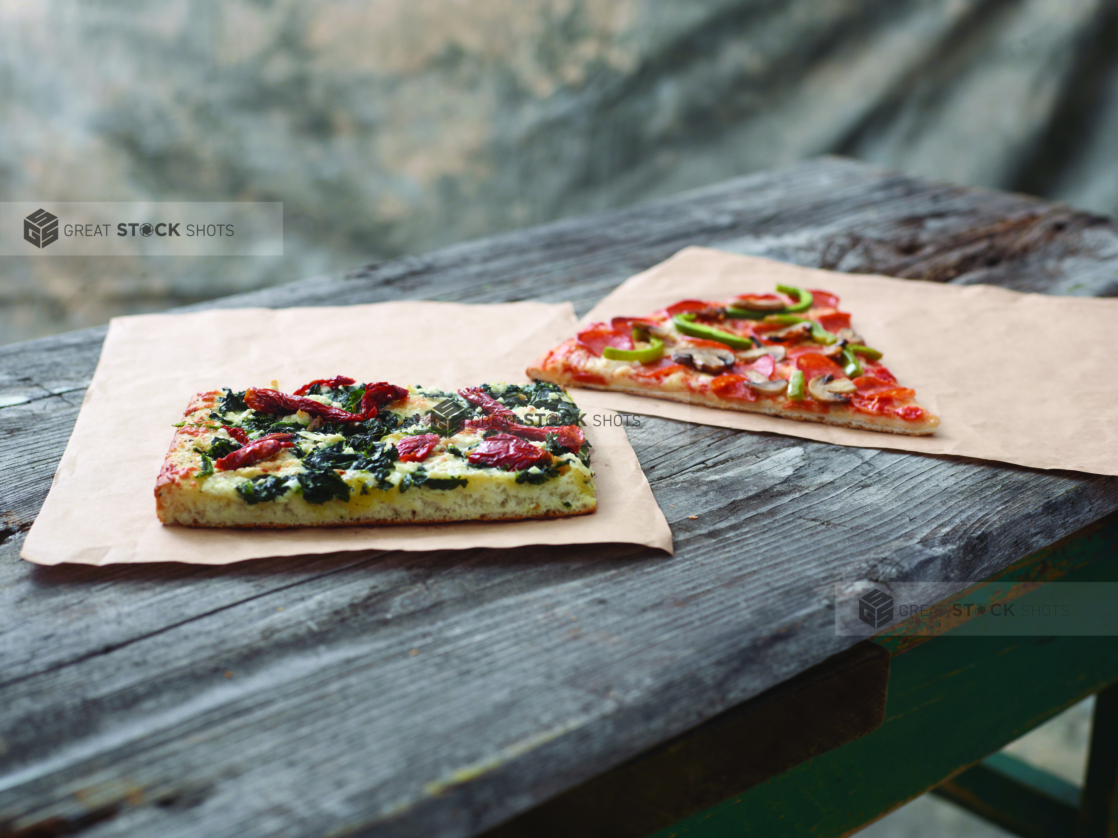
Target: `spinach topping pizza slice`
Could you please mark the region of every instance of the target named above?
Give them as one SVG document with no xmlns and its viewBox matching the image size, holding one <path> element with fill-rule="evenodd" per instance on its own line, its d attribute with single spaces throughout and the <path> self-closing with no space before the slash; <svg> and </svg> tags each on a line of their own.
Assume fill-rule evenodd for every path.
<svg viewBox="0 0 1118 838">
<path fill-rule="evenodd" d="M 853 328 L 850 314 L 839 309 L 839 297 L 826 291 L 778 285 L 774 293 L 742 295 L 728 301 L 683 300 L 644 317 L 614 317 L 610 323 L 595 323 L 548 352 L 527 370 L 530 377 L 566 386 L 593 388 L 861 429 L 912 435 L 932 435 L 941 421 L 917 402 L 914 389 L 902 386 L 882 362 L 884 353 L 868 345 Z"/>
<path fill-rule="evenodd" d="M 416 386 L 406 388 L 384 382 L 364 383 L 339 376 L 311 381 L 289 394 L 272 388 L 224 389 L 195 394 L 180 422 L 156 484 L 157 515 L 163 523 L 199 527 L 266 527 L 333 526 L 561 517 L 591 513 L 597 508 L 589 445 L 581 429 L 583 415 L 561 386 L 541 381 L 526 385 L 490 384 L 449 392 Z"/>
</svg>

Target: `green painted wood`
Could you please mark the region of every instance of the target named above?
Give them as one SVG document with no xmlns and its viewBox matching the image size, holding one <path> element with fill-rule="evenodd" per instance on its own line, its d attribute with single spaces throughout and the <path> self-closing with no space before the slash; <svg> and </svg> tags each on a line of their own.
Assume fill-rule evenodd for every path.
<svg viewBox="0 0 1118 838">
<path fill-rule="evenodd" d="M 956 595 L 956 599 L 964 597 L 976 605 L 990 606 L 996 602 L 1008 602 L 1020 597 L 1027 591 L 1020 583 L 1043 583 L 1063 580 L 1073 572 L 1084 581 L 1118 581 L 1105 578 L 1106 568 L 1095 565 L 1097 557 L 1114 548 L 1113 526 L 1118 517 L 1110 516 L 1085 527 L 1043 549 L 1033 552 L 969 589 Z M 874 642 L 886 649 L 893 655 L 897 655 L 969 621 L 970 617 L 929 619 L 916 616 L 875 636 Z M 923 622 L 933 630 L 928 633 L 918 634 L 911 630 L 916 622 Z"/>
<path fill-rule="evenodd" d="M 1077 786 L 1005 753 L 997 753 L 932 790 L 935 794 L 1022 838 L 1065 838 L 1074 832 L 1078 811 L 1080 791 Z"/>
<path fill-rule="evenodd" d="M 1118 637 L 965 637 L 949 632 L 893 655 L 885 722 L 876 732 L 827 753 L 654 834 L 656 838 L 770 836 L 809 834 L 818 838 L 847 835 L 955 775 L 961 767 L 971 766 L 1065 709 L 1118 679 Z M 1112 516 L 1091 537 L 1068 542 L 1046 560 L 1075 568 L 1062 578 L 1072 582 L 1118 580 L 1118 518 Z M 1023 604 L 1044 594 L 1042 589 L 1020 599 Z"/>
<path fill-rule="evenodd" d="M 1076 838 L 1110 838 L 1118 834 L 1118 684 L 1113 684 L 1099 693 L 1095 706 L 1086 777 L 1082 794 L 1077 828 L 1075 832 Z"/>
</svg>

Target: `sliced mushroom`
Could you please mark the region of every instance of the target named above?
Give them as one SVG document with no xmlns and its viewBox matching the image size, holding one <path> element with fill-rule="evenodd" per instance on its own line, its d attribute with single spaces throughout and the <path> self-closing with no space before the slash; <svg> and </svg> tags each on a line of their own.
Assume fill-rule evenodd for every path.
<svg viewBox="0 0 1118 838">
<path fill-rule="evenodd" d="M 676 340 L 676 334 L 668 329 L 652 323 L 642 322 L 634 322 L 633 327 L 643 339 L 647 340 L 649 336 L 658 338 L 667 345 L 675 344 Z"/>
<path fill-rule="evenodd" d="M 770 380 L 763 374 L 755 370 L 748 370 L 744 372 L 750 388 L 760 393 L 768 395 L 775 395 L 783 392 L 787 389 L 788 381 L 783 379 Z"/>
<path fill-rule="evenodd" d="M 691 367 L 698 371 L 713 374 L 720 374 L 730 369 L 736 361 L 735 355 L 731 351 L 704 347 L 681 347 L 671 354 L 672 360 Z"/>
<path fill-rule="evenodd" d="M 786 355 L 786 351 L 784 347 L 780 345 L 773 345 L 771 346 L 760 346 L 756 348 L 737 353 L 739 360 L 748 363 L 757 360 L 766 355 L 771 355 L 776 363 L 784 359 Z"/>
<path fill-rule="evenodd" d="M 845 341 L 841 340 L 839 342 L 826 346 L 827 345 L 822 346 L 817 350 L 819 354 L 829 358 L 836 359 L 841 356 L 845 345 Z"/>
<path fill-rule="evenodd" d="M 836 379 L 826 385 L 827 390 L 833 393 L 842 395 L 855 393 L 857 388 L 853 381 L 849 379 Z"/>
<path fill-rule="evenodd" d="M 768 312 L 777 312 L 782 311 L 790 304 L 784 300 L 777 298 L 749 298 L 743 297 L 735 299 L 733 305 L 737 308 L 753 311 Z"/>
<path fill-rule="evenodd" d="M 844 328 L 835 333 L 837 336 L 845 342 L 857 344 L 863 344 L 863 339 L 852 329 L 848 328 Z"/>
<path fill-rule="evenodd" d="M 809 322 L 797 323 L 775 332 L 765 334 L 761 336 L 768 340 L 783 342 L 798 340 L 809 337 L 812 333 L 812 324 Z"/>
<path fill-rule="evenodd" d="M 814 377 L 810 381 L 807 388 L 809 393 L 816 401 L 827 404 L 850 404 L 851 398 L 848 392 L 836 392 L 830 388 L 834 377 L 829 374 Z"/>
</svg>

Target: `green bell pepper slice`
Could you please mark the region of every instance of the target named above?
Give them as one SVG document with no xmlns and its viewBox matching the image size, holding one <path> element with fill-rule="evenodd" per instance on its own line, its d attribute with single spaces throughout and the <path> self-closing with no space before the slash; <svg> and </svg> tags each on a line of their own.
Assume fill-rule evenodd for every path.
<svg viewBox="0 0 1118 838">
<path fill-rule="evenodd" d="M 805 378 L 803 372 L 797 369 L 793 371 L 789 379 L 787 394 L 789 399 L 794 401 L 803 400 L 805 395 Z"/>
<path fill-rule="evenodd" d="M 801 312 L 810 309 L 813 304 L 813 296 L 811 292 L 806 289 L 794 286 L 778 284 L 776 290 L 791 297 L 795 302 L 784 310 L 789 313 Z"/>
<path fill-rule="evenodd" d="M 649 336 L 649 346 L 643 348 L 628 350 L 607 346 L 602 349 L 602 356 L 608 360 L 629 361 L 643 363 L 652 363 L 660 359 L 663 355 L 664 349 L 662 340 L 654 336 Z M 641 340 L 639 329 L 633 328 L 632 335 L 634 342 Z"/>
<path fill-rule="evenodd" d="M 764 320 L 767 316 L 771 316 L 772 312 L 757 311 L 738 308 L 734 306 L 728 306 L 724 309 L 726 317 L 733 319 L 741 319 Z"/>
<path fill-rule="evenodd" d="M 853 379 L 863 374 L 863 370 L 856 356 L 848 346 L 842 350 L 842 358 L 844 362 L 844 371 L 849 378 Z"/>
<path fill-rule="evenodd" d="M 884 354 L 880 351 L 860 344 L 848 344 L 846 348 L 856 355 L 861 355 L 872 361 L 876 361 L 882 358 Z"/>
<path fill-rule="evenodd" d="M 683 313 L 673 316 L 673 323 L 682 334 L 694 337 L 722 343 L 729 347 L 739 349 L 748 349 L 753 347 L 754 343 L 751 338 L 732 334 L 701 324 L 693 322 L 696 316 L 694 313 Z"/>
</svg>

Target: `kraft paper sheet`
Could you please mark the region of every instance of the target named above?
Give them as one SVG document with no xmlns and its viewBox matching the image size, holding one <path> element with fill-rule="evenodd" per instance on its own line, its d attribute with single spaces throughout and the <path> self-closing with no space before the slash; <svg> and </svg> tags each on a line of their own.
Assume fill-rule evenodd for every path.
<svg viewBox="0 0 1118 838">
<path fill-rule="evenodd" d="M 852 313 L 852 326 L 869 344 L 885 353 L 882 361 L 904 386 L 915 388 L 919 402 L 942 419 L 934 437 L 907 437 L 682 404 L 665 400 L 584 389 L 571 391 L 580 405 L 749 431 L 768 432 L 843 445 L 970 457 L 1042 469 L 1061 469 L 1118 476 L 1118 383 L 1112 358 L 1118 319 L 1118 299 L 1077 298 L 1018 293 L 987 285 L 963 286 L 816 270 L 762 258 L 691 247 L 623 283 L 589 312 L 581 325 L 621 316 L 641 316 L 686 298 L 722 300 L 744 293 L 772 293 L 777 283 L 827 290 L 839 295 L 841 310 Z"/>
<path fill-rule="evenodd" d="M 79 563 L 97 565 L 170 561 L 214 565 L 256 558 L 366 550 L 419 550 L 522 547 L 530 545 L 628 543 L 672 551 L 671 532 L 643 474 L 618 417 L 607 411 L 591 411 L 585 431 L 593 446 L 599 506 L 595 515 L 536 521 L 248 531 L 161 526 L 155 515 L 154 483 L 178 422 L 193 393 L 222 387 L 268 386 L 274 378 L 287 393 L 313 378 L 347 375 L 361 381 L 380 381 L 452 389 L 488 382 L 524 382 L 526 361 L 573 332 L 577 324 L 571 306 L 527 302 L 484 306 L 429 302 L 400 302 L 342 307 L 222 310 L 178 315 L 145 315 L 113 319 L 97 368 L 46 501 L 24 544 L 21 557 L 40 564 Z"/>
</svg>

